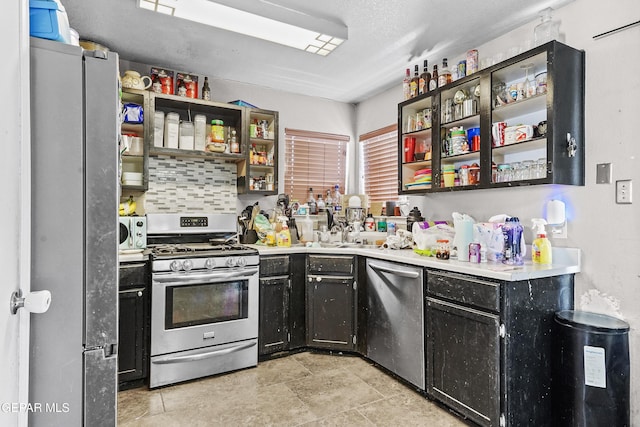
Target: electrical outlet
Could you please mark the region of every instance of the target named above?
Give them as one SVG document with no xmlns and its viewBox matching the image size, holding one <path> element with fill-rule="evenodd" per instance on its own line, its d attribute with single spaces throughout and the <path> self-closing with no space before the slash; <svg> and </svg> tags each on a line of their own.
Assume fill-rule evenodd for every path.
<svg viewBox="0 0 640 427">
<path fill-rule="evenodd" d="M 632 180 L 616 180 L 616 204 L 632 204 Z"/>
</svg>

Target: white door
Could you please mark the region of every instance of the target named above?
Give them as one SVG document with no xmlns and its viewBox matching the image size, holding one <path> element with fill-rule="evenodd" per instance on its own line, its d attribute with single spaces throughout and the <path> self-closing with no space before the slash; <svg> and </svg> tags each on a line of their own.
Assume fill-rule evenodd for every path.
<svg viewBox="0 0 640 427">
<path fill-rule="evenodd" d="M 0 67 L 0 81 L 4 82 L 2 90 L 3 101 L 0 105 L 0 144 L 2 151 L 0 155 L 0 193 L 2 197 L 0 208 L 0 221 L 2 233 L 0 237 L 0 257 L 3 261 L 3 273 L 0 282 L 0 375 L 0 426 L 26 426 L 29 412 L 28 399 L 29 323 L 29 313 L 21 309 L 16 316 L 8 310 L 11 294 L 16 290 L 29 291 L 30 214 L 29 101 L 29 79 L 28 0 L 4 2 L 3 12 L 0 16 L 0 37 L 2 41 L 3 63 Z"/>
</svg>

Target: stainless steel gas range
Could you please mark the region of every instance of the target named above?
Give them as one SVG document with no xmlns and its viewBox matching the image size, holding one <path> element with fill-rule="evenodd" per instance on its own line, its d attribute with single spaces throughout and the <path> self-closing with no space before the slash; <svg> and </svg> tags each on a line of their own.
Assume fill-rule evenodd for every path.
<svg viewBox="0 0 640 427">
<path fill-rule="evenodd" d="M 219 214 L 147 214 L 148 246 L 152 248 L 151 340 L 150 381 L 151 388 L 257 365 L 258 308 L 259 286 L 258 276 L 259 258 L 256 250 L 237 244 L 237 220 L 235 215 Z"/>
</svg>

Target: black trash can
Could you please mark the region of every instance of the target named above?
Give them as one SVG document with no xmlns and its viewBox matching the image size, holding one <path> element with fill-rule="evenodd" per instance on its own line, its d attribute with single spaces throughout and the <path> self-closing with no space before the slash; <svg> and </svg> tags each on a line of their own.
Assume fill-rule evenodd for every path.
<svg viewBox="0 0 640 427">
<path fill-rule="evenodd" d="M 605 315 L 581 311 L 568 310 L 557 312 L 554 317 L 554 326 L 552 378 L 554 419 L 557 426 L 594 426 L 621 427 L 630 425 L 630 369 L 628 336 L 629 324 L 619 319 Z"/>
</svg>

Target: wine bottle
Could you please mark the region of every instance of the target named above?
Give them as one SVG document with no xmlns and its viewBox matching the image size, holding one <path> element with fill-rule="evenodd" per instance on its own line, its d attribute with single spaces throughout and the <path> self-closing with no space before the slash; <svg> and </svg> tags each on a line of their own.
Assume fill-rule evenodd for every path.
<svg viewBox="0 0 640 427">
<path fill-rule="evenodd" d="M 428 72 L 428 61 L 424 60 L 423 72 L 420 76 L 419 81 L 419 87 L 418 91 L 420 95 L 429 91 L 429 85 L 431 78 L 431 73 Z"/>
<path fill-rule="evenodd" d="M 211 93 L 209 84 L 208 79 L 209 78 L 205 76 L 205 77 L 202 89 L 202 99 L 205 100 L 211 100 Z"/>
<path fill-rule="evenodd" d="M 415 65 L 414 75 L 410 82 L 410 97 L 413 98 L 417 96 L 418 95 L 419 77 L 419 69 L 418 65 Z"/>
<path fill-rule="evenodd" d="M 411 79 L 410 76 L 410 70 L 411 69 L 407 68 L 405 74 L 405 76 L 403 80 L 403 92 L 404 98 L 405 100 L 410 99 L 411 95 L 410 84 Z"/>
<path fill-rule="evenodd" d="M 448 69 L 447 58 L 443 58 L 443 63 L 442 68 L 438 77 L 438 86 L 441 87 L 452 82 L 452 78 L 451 71 Z"/>
<path fill-rule="evenodd" d="M 437 65 L 434 65 L 429 86 L 429 90 L 435 90 L 438 86 L 438 69 Z"/>
</svg>

